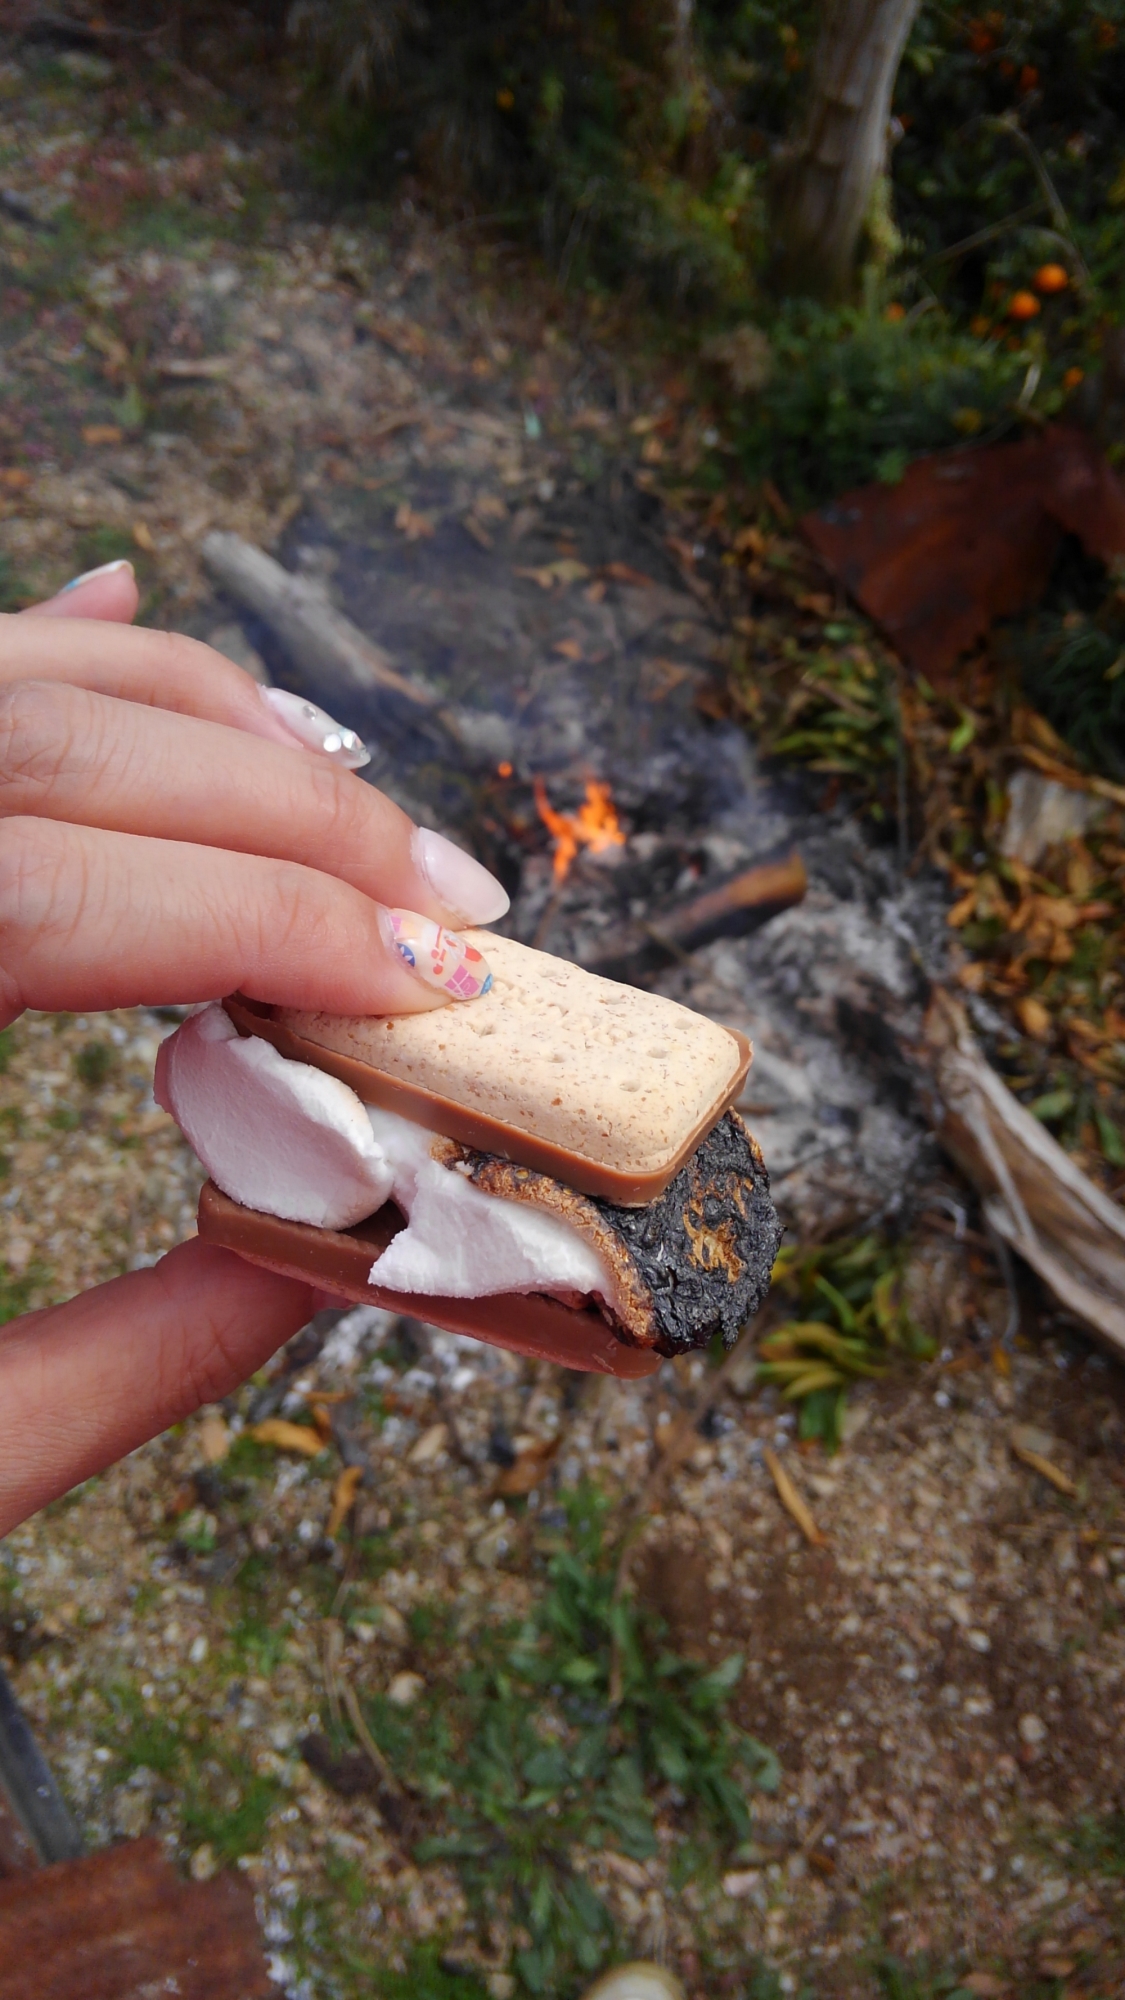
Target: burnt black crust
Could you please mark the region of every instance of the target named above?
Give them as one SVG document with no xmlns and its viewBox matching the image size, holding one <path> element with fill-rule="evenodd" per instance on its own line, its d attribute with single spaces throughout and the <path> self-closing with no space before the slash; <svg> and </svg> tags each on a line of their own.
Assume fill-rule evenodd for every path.
<svg viewBox="0 0 1125 2000">
<path fill-rule="evenodd" d="M 728 1349 L 764 1300 L 783 1231 L 769 1193 L 769 1181 L 759 1148 L 736 1113 L 727 1112 L 660 1196 L 645 1207 L 629 1208 L 598 1200 L 593 1203 L 625 1244 L 652 1296 L 659 1333 L 652 1345 L 669 1356 L 706 1345 L 719 1332 Z"/>
</svg>

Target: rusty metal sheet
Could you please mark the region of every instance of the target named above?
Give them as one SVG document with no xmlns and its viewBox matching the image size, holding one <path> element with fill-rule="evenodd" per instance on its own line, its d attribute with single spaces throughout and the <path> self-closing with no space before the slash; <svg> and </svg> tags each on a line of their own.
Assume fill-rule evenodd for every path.
<svg viewBox="0 0 1125 2000">
<path fill-rule="evenodd" d="M 854 490 L 801 520 L 801 533 L 861 607 L 875 620 L 909 666 L 940 682 L 997 618 L 1012 615 L 1036 601 L 1045 589 L 1062 533 L 1077 535 L 1089 553 L 1106 562 L 1125 553 L 1125 489 L 1090 436 L 1075 428 L 1056 425 L 1016 443 L 932 455 L 913 462 L 898 486 L 872 485 Z"/>
<path fill-rule="evenodd" d="M 0 1881 L 0 1986 L 5 2000 L 151 2000 L 173 1992 L 179 2000 L 277 2000 L 277 1987 L 268 1975 L 249 1883 L 228 1871 L 203 1884 L 183 1881 L 165 1857 L 157 1839 L 146 1838 Z"/>
</svg>

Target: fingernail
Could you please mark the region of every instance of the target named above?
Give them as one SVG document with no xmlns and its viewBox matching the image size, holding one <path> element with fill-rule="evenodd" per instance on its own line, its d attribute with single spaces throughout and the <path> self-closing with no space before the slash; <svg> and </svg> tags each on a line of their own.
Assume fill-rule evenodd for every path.
<svg viewBox="0 0 1125 2000">
<path fill-rule="evenodd" d="M 61 596 L 81 586 L 98 577 L 125 570 L 133 574 L 133 564 L 127 559 L 116 559 L 74 577 L 55 594 Z"/>
<path fill-rule="evenodd" d="M 392 909 L 387 912 L 395 948 L 402 960 L 431 987 L 456 1000 L 472 1000 L 488 992 L 492 985 L 492 976 L 481 952 L 458 934 L 414 912 Z"/>
<path fill-rule="evenodd" d="M 357 733 L 340 724 L 313 702 L 280 688 L 258 686 L 261 698 L 285 728 L 303 747 L 328 757 L 336 764 L 349 770 L 357 770 L 371 762 L 371 754 Z"/>
<path fill-rule="evenodd" d="M 475 924 L 488 924 L 503 916 L 510 907 L 510 899 L 497 879 L 483 866 L 447 838 L 430 829 L 418 826 L 411 837 L 412 855 L 419 870 L 442 905 L 460 921 Z"/>
</svg>

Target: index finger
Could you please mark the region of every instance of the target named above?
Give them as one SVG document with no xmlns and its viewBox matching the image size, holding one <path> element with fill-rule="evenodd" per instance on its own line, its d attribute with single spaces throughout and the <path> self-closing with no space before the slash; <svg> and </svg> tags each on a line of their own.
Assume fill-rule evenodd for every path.
<svg viewBox="0 0 1125 2000">
<path fill-rule="evenodd" d="M 294 738 L 262 698 L 258 686 L 244 671 L 201 642 L 180 634 L 86 619 L 0 615 L 0 687 L 25 680 L 60 682 L 149 706 L 217 722 L 294 747 Z"/>
</svg>

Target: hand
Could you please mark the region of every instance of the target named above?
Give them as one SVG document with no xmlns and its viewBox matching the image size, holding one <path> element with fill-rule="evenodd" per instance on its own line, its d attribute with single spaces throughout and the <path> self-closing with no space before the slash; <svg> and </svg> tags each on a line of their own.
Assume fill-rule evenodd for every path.
<svg viewBox="0 0 1125 2000">
<path fill-rule="evenodd" d="M 125 629 L 138 600 L 128 564 L 96 572 L 30 613 L 0 619 L 0 1029 L 28 1008 L 81 1011 L 204 1000 L 237 988 L 263 1000 L 348 1013 L 404 1013 L 444 1002 L 399 956 L 387 908 L 405 909 L 438 923 L 490 923 L 508 906 L 499 883 L 443 837 L 422 828 L 340 764 L 367 761 L 363 748 L 319 712 L 274 689 L 265 693 L 241 670 L 198 642 L 165 632 Z M 0 1397 L 20 1448 L 0 1461 L 0 1532 L 199 1406 L 227 1394 L 313 1314 L 318 1295 L 193 1239 L 147 1270 L 113 1281 L 68 1304 L 19 1318 L 0 1331 Z"/>
</svg>

